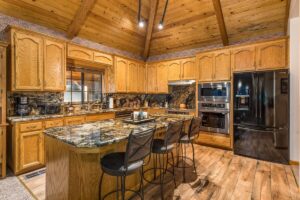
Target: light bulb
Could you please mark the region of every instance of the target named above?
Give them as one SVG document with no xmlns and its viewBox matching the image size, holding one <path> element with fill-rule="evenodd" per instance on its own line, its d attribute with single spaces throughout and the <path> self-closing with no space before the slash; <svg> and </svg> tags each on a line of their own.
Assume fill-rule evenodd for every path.
<svg viewBox="0 0 300 200">
<path fill-rule="evenodd" d="M 140 20 L 138 25 L 139 25 L 140 28 L 143 28 L 144 26 L 144 21 Z"/>
<path fill-rule="evenodd" d="M 163 23 L 161 21 L 158 26 L 158 29 L 161 30 L 163 29 Z"/>
</svg>

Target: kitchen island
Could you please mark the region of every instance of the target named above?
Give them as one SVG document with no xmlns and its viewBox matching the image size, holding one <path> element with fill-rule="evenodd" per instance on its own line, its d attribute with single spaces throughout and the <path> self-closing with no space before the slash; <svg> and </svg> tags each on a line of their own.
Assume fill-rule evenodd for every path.
<svg viewBox="0 0 300 200">
<path fill-rule="evenodd" d="M 116 151 L 125 151 L 127 139 L 131 131 L 138 133 L 147 130 L 151 128 L 156 127 L 155 137 L 162 137 L 169 123 L 174 121 L 183 120 L 187 125 L 192 116 L 184 115 L 155 115 L 155 120 L 151 122 L 138 125 L 134 125 L 125 123 L 120 120 L 108 120 L 74 126 L 68 126 L 49 129 L 45 131 L 46 171 L 46 199 L 99 199 L 99 183 L 101 171 L 100 158 L 109 153 Z M 105 174 L 102 187 L 102 195 L 116 188 L 116 179 Z M 126 187 L 137 190 L 140 178 L 139 174 L 132 174 L 126 180 Z M 145 168 L 152 167 L 152 160 Z M 153 178 L 151 173 L 147 174 L 148 179 Z M 114 195 L 107 199 L 114 199 Z M 125 195 L 132 195 L 132 192 Z"/>
</svg>

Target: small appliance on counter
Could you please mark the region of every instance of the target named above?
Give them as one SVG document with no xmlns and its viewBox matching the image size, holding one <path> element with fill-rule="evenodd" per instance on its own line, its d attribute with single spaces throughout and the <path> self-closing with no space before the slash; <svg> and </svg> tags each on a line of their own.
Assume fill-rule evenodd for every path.
<svg viewBox="0 0 300 200">
<path fill-rule="evenodd" d="M 15 97 L 15 111 L 18 116 L 28 116 L 30 114 L 31 110 L 30 105 L 29 107 L 28 97 L 22 96 L 20 97 Z"/>
<path fill-rule="evenodd" d="M 114 100 L 111 96 L 109 99 L 109 109 L 113 109 L 114 107 Z"/>
<path fill-rule="evenodd" d="M 148 114 L 148 112 L 138 111 L 134 111 L 131 116 L 131 118 L 129 118 L 123 119 L 123 122 L 133 124 L 139 124 L 153 121 L 154 120 L 156 119 L 154 118 L 150 118 Z"/>
</svg>

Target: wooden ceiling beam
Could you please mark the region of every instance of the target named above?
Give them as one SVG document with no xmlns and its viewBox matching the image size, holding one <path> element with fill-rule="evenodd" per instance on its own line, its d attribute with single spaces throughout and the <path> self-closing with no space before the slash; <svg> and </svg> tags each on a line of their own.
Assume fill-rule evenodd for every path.
<svg viewBox="0 0 300 200">
<path fill-rule="evenodd" d="M 150 7 L 150 11 L 148 21 L 146 36 L 145 41 L 145 46 L 143 54 L 143 57 L 146 58 L 148 57 L 150 48 L 150 44 L 153 31 L 154 23 L 157 11 L 158 4 L 158 0 L 151 0 Z"/>
<path fill-rule="evenodd" d="M 287 0 L 286 5 L 285 21 L 284 32 L 287 36 L 288 27 L 289 19 L 290 12 L 290 8 L 291 0 Z"/>
<path fill-rule="evenodd" d="M 97 1 L 98 0 L 82 0 L 81 4 L 75 15 L 75 16 L 72 22 L 68 28 L 67 33 L 67 37 L 71 39 L 76 36 L 79 32 L 87 17 L 89 13 L 94 6 Z"/>
<path fill-rule="evenodd" d="M 224 46 L 227 46 L 229 44 L 227 32 L 224 20 L 224 18 L 221 5 L 220 0 L 212 0 L 213 2 L 213 4 L 214 8 L 218 23 L 221 35 L 222 41 Z"/>
</svg>

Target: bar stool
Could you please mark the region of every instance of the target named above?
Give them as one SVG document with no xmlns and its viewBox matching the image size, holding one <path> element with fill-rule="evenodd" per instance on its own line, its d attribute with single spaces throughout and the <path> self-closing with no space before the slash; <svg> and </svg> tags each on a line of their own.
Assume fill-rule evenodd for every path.
<svg viewBox="0 0 300 200">
<path fill-rule="evenodd" d="M 144 160 L 149 154 L 150 156 L 152 146 L 155 128 L 141 133 L 137 133 L 131 132 L 128 139 L 127 147 L 125 152 L 116 152 L 105 155 L 100 161 L 102 170 L 101 179 L 100 177 L 99 199 L 103 199 L 112 194 L 116 192 L 116 199 L 119 199 L 119 191 L 121 191 L 122 200 L 126 199 L 125 198 L 125 191 L 130 191 L 144 199 L 143 188 L 143 170 Z M 101 197 L 101 192 L 102 184 L 104 173 L 111 176 L 115 176 L 117 181 L 116 186 L 116 190 L 112 191 L 108 193 L 102 198 Z M 126 176 L 133 174 L 139 170 L 141 179 L 140 182 L 139 191 L 130 190 L 125 188 L 125 182 Z M 119 177 L 121 177 L 121 189 L 118 188 L 119 182 Z"/>
<path fill-rule="evenodd" d="M 174 182 L 175 187 L 177 187 L 176 185 L 174 163 L 174 156 L 172 151 L 179 140 L 183 125 L 183 121 L 179 121 L 177 122 L 173 122 L 168 125 L 166 133 L 163 139 L 153 139 L 152 153 L 155 156 L 154 167 L 146 170 L 145 171 L 143 175 L 144 180 L 148 182 L 148 183 L 160 185 L 161 199 L 164 199 L 163 186 L 166 183 L 170 181 L 164 181 L 164 175 L 168 172 L 171 174 Z M 153 170 L 154 174 L 154 178 L 153 181 L 149 180 L 145 177 L 146 173 L 151 172 Z M 173 169 L 172 171 L 168 170 L 168 163 L 169 165 L 168 158 L 169 154 L 171 154 L 172 160 L 172 165 Z M 154 181 L 156 180 L 157 170 L 159 170 L 160 174 L 160 178 L 158 183 Z M 166 161 L 165 159 L 165 155 L 167 155 Z M 159 160 L 159 167 L 157 161 L 157 160 Z M 165 163 L 166 163 L 166 167 L 164 168 Z"/>
<path fill-rule="evenodd" d="M 190 125 L 189 126 L 188 133 L 183 134 L 180 136 L 179 143 L 178 141 L 182 154 L 181 156 L 180 156 L 178 152 L 177 161 L 177 167 L 179 168 L 183 168 L 183 177 L 184 183 L 186 180 L 185 173 L 185 169 L 189 167 L 186 166 L 186 161 L 188 160 L 192 161 L 195 172 L 197 175 L 195 160 L 194 143 L 193 145 L 194 141 L 196 135 L 199 134 L 200 128 L 201 118 L 197 117 L 194 117 L 191 121 Z M 191 144 L 192 148 L 192 159 L 186 156 L 186 148 L 188 144 Z M 179 162 L 180 158 L 181 158 L 182 162 L 182 166 L 179 166 Z"/>
</svg>

